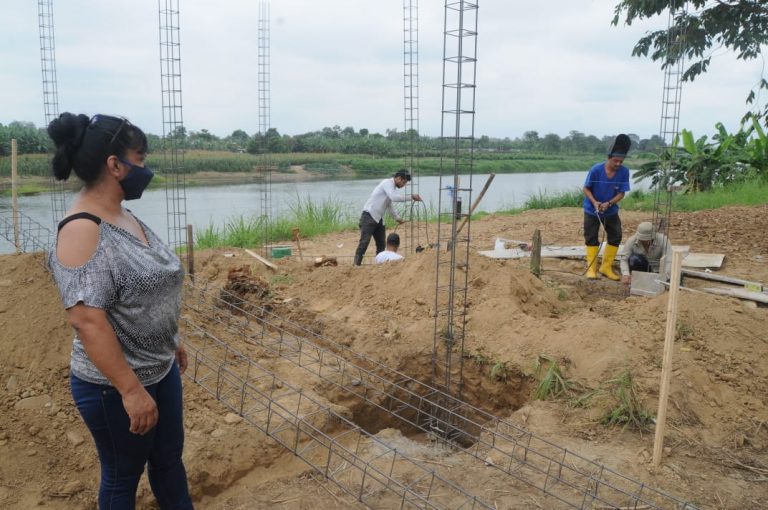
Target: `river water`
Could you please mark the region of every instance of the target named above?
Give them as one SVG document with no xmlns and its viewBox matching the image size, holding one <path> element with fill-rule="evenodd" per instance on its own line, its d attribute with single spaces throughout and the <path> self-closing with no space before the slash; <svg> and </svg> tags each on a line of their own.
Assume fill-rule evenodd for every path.
<svg viewBox="0 0 768 510">
<path fill-rule="evenodd" d="M 192 224 L 197 231 L 211 224 L 222 227 L 231 218 L 241 216 L 260 215 L 261 184 L 238 184 L 232 185 L 186 187 L 186 223 Z M 545 195 L 580 189 L 587 171 L 574 172 L 497 174 L 476 211 L 492 212 L 522 206 L 530 196 Z M 382 180 L 378 178 L 355 180 L 327 180 L 306 182 L 272 183 L 272 216 L 278 216 L 287 212 L 291 203 L 295 203 L 299 197 L 317 203 L 330 199 L 345 206 L 352 217 L 356 218 L 371 191 Z M 164 189 L 147 190 L 140 200 L 128 202 L 124 204 L 161 236 L 165 237 L 167 230 L 166 193 Z M 51 198 L 47 192 L 35 195 L 19 197 L 19 206 L 22 212 L 36 221 L 52 229 Z M 418 190 L 425 202 L 436 210 L 439 196 L 439 177 L 435 176 L 419 177 Z M 476 198 L 488 178 L 488 174 L 475 174 L 470 185 L 469 176 L 462 176 L 459 186 L 472 188 L 472 199 Z M 7 215 L 11 202 L 10 197 L 0 197 L 0 212 Z M 12 252 L 12 245 L 0 236 L 0 253 Z M 66 196 L 67 204 L 71 204 L 75 193 L 70 191 Z M 442 181 L 444 185 L 452 182 L 452 178 Z"/>
</svg>

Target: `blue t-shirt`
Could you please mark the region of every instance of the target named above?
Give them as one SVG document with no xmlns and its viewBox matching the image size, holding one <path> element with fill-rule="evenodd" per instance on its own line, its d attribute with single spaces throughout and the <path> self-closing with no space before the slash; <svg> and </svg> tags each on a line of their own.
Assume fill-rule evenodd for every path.
<svg viewBox="0 0 768 510">
<path fill-rule="evenodd" d="M 629 169 L 621 164 L 612 178 L 608 178 L 605 169 L 605 162 L 594 165 L 589 171 L 583 187 L 590 189 L 595 199 L 600 203 L 609 201 L 621 192 L 626 192 L 630 191 L 629 174 Z M 596 211 L 590 200 L 585 196 L 583 202 L 583 206 L 585 213 L 594 215 Z M 610 216 L 618 214 L 619 210 L 619 206 L 614 204 L 601 214 L 604 216 Z"/>
</svg>

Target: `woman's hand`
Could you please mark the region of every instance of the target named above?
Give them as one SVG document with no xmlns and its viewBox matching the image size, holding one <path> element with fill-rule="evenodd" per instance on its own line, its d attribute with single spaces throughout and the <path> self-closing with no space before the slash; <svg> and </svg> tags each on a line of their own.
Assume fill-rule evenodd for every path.
<svg viewBox="0 0 768 510">
<path fill-rule="evenodd" d="M 159 413 L 155 401 L 140 383 L 122 395 L 123 405 L 130 419 L 130 424 L 129 431 L 135 434 L 143 435 L 150 431 L 156 424 L 159 417 Z"/>
<path fill-rule="evenodd" d="M 184 374 L 188 366 L 188 357 L 185 349 L 183 345 L 180 345 L 175 355 L 179 366 L 180 375 Z"/>
</svg>

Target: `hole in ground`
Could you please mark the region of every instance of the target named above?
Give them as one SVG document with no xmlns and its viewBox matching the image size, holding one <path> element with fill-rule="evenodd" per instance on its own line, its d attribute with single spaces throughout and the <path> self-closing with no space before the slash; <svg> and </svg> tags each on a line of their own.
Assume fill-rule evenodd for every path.
<svg viewBox="0 0 768 510">
<path fill-rule="evenodd" d="M 507 416 L 529 402 L 533 381 L 517 368 L 505 366 L 503 372 L 490 377 L 491 367 L 465 360 L 464 367 L 464 385 L 461 402 L 437 395 L 415 382 L 402 383 L 403 388 L 390 388 L 386 394 L 374 388 L 365 389 L 363 382 L 352 391 L 347 391 L 336 386 L 325 388 L 324 396 L 336 404 L 348 408 L 352 414 L 352 421 L 369 433 L 374 434 L 386 428 L 398 429 L 405 436 L 415 440 L 434 440 L 447 439 L 465 448 L 475 443 L 480 432 L 478 424 L 483 425 L 485 420 L 481 414 L 460 405 L 462 401 L 493 415 Z M 417 381 L 430 383 L 432 375 L 431 355 L 409 358 L 399 367 L 398 371 Z"/>
</svg>

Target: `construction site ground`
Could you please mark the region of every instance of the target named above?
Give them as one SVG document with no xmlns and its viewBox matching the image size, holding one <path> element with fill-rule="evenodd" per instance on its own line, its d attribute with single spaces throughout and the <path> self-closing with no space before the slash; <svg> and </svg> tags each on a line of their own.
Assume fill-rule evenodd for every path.
<svg viewBox="0 0 768 510">
<path fill-rule="evenodd" d="M 656 469 L 652 462 L 654 431 L 601 423 L 601 419 L 615 404 L 608 391 L 580 406 L 579 396 L 603 388 L 627 369 L 634 379 L 640 403 L 652 415 L 657 410 L 668 297 L 628 297 L 621 283 L 585 281 L 583 261 L 544 259 L 541 279 L 528 272 L 528 259 L 501 261 L 478 256 L 475 251 L 492 249 L 496 238 L 530 240 L 534 229 L 540 229 L 544 244 L 581 245 L 581 211 L 577 209 L 556 209 L 509 216 L 492 215 L 472 222 L 463 396 L 469 403 L 516 423 L 549 440 L 640 481 L 707 509 L 768 508 L 768 308 L 753 302 L 696 292 L 680 292 L 663 465 Z M 0 256 L 0 508 L 95 509 L 99 464 L 90 435 L 81 420 L 69 394 L 68 367 L 72 333 L 41 254 Z M 268 287 L 268 291 L 245 296 L 291 322 L 422 381 L 430 382 L 434 331 L 435 251 L 407 254 L 404 262 L 354 268 L 350 262 L 359 233 L 352 231 L 302 241 L 303 262 L 294 243 L 292 257 L 274 261 L 279 270 L 272 271 L 239 248 L 195 252 L 196 282 L 225 287 L 231 268 Z M 189 379 L 185 379 L 186 468 L 197 508 L 224 509 L 277 508 L 362 508 L 361 504 L 230 411 Z M 447 451 L 369 408 L 341 390 L 311 377 L 305 370 L 245 342 L 237 348 L 333 409 L 499 509 L 560 508 L 556 501 L 469 456 Z M 673 214 L 669 227 L 672 241 L 696 252 L 725 254 L 721 275 L 768 283 L 768 205 Z M 533 400 L 538 381 L 534 367 L 541 354 L 559 363 L 572 391 L 553 400 Z M 622 217 L 626 239 L 650 214 L 624 211 Z M 225 327 L 203 316 L 191 318 L 213 335 L 225 335 Z M 139 508 L 156 508 L 145 478 L 139 488 Z M 313 267 L 314 256 L 337 256 L 338 266 Z M 686 278 L 686 287 L 704 287 L 716 284 Z M 438 237 L 433 224 L 429 233 L 432 243 Z"/>
</svg>

